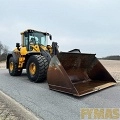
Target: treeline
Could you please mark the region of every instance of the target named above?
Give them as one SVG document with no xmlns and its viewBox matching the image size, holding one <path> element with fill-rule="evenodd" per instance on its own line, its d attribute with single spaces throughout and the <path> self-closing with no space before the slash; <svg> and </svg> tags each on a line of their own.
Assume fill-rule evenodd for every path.
<svg viewBox="0 0 120 120">
<path fill-rule="evenodd" d="M 0 61 L 2 61 L 6 60 L 7 55 L 8 51 L 8 46 L 2 44 L 1 40 L 0 43 Z"/>
<path fill-rule="evenodd" d="M 113 56 L 109 56 L 101 58 L 101 59 L 108 60 L 120 60 L 120 56 L 118 55 L 111 55 Z"/>
</svg>

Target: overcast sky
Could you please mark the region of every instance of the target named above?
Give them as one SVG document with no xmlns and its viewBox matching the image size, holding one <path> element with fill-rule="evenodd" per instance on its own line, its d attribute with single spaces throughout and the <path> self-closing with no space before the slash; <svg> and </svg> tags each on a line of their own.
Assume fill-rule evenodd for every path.
<svg viewBox="0 0 120 120">
<path fill-rule="evenodd" d="M 102 57 L 112 55 L 120 55 L 120 0 L 0 0 L 0 41 L 4 44 L 8 46 L 11 51 L 15 46 L 17 42 L 21 42 L 21 38 L 20 33 L 21 32 L 29 28 L 30 28 L 42 31 L 46 31 L 52 34 L 53 38 L 53 41 L 59 42 L 58 43 L 60 51 L 68 51 L 72 49 L 77 48 L 81 50 L 81 52 L 86 53 L 96 53 L 97 58 L 98 57 Z"/>
</svg>

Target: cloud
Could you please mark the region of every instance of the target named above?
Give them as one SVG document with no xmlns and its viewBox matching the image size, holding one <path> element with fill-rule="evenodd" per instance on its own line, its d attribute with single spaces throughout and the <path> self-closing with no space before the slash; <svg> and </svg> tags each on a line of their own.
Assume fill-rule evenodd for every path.
<svg viewBox="0 0 120 120">
<path fill-rule="evenodd" d="M 56 0 L 33 0 L 16 0 L 8 0 L 7 2 L 5 1 L 0 1 L 0 20 L 1 18 L 0 27 L 0 35 L 2 39 L 1 40 L 4 44 L 8 44 L 8 45 L 11 49 L 15 47 L 15 43 L 21 41 L 20 32 L 25 30 L 26 29 L 31 28 L 39 30 L 44 31 L 50 32 L 53 36 L 53 40 L 58 42 L 58 43 L 60 47 L 61 51 L 67 51 L 73 48 L 79 48 L 84 52 L 88 52 L 95 53 L 99 56 L 102 56 L 114 54 L 119 54 L 120 34 L 119 36 L 120 30 L 120 18 L 119 14 L 120 8 L 120 1 L 118 0 L 112 1 L 114 0 Z"/>
</svg>

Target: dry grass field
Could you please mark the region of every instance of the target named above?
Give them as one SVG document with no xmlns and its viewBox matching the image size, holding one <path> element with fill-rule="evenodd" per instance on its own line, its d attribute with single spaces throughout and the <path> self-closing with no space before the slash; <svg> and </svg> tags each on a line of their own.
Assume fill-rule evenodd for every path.
<svg viewBox="0 0 120 120">
<path fill-rule="evenodd" d="M 100 60 L 100 61 L 103 65 L 109 72 L 114 78 L 117 82 L 120 82 L 120 61 L 116 60 Z M 5 62 L 0 62 L 0 68 L 5 68 Z"/>
</svg>

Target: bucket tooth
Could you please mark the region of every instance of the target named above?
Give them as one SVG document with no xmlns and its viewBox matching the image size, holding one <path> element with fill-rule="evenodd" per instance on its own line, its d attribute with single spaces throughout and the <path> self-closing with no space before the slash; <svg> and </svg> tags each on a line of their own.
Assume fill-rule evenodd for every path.
<svg viewBox="0 0 120 120">
<path fill-rule="evenodd" d="M 49 65 L 47 76 L 47 78 L 49 86 L 50 89 L 58 91 L 67 93 L 72 94 L 76 96 L 82 96 L 90 93 L 95 92 L 108 87 L 112 86 L 116 84 L 116 82 L 114 79 L 105 68 L 99 61 L 95 56 L 95 54 L 74 53 L 68 53 L 62 52 L 57 55 L 55 55 L 53 56 Z"/>
</svg>

